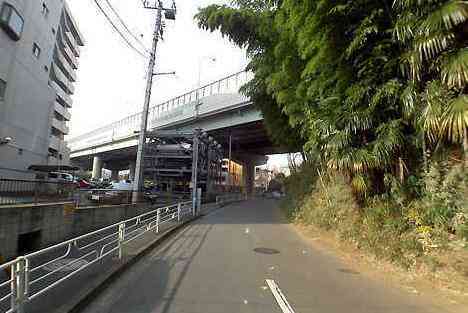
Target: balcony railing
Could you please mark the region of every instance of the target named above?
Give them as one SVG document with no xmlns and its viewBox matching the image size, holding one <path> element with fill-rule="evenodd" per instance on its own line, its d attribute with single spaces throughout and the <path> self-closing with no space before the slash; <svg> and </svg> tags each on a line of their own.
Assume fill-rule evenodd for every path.
<svg viewBox="0 0 468 313">
<path fill-rule="evenodd" d="M 77 69 L 79 65 L 79 60 L 75 55 L 64 37 L 66 36 L 60 31 L 59 34 L 59 38 L 60 38 L 58 46 L 61 51 L 67 60 L 71 64 L 74 69 Z"/>
<path fill-rule="evenodd" d="M 63 117 L 66 121 L 70 121 L 71 117 L 71 113 L 63 106 L 57 101 L 55 101 L 54 106 L 54 110 Z"/>
<path fill-rule="evenodd" d="M 56 47 L 55 52 L 56 59 L 57 65 L 61 67 L 62 70 L 66 73 L 68 78 L 73 82 L 76 82 L 77 78 L 76 70 L 72 67 L 72 64 L 68 62 L 68 61 L 64 56 L 60 48 Z"/>
<path fill-rule="evenodd" d="M 61 139 L 55 136 L 50 136 L 49 144 L 49 148 L 50 148 L 54 150 L 59 151 L 61 144 Z"/>
<path fill-rule="evenodd" d="M 73 99 L 65 92 L 63 88 L 53 81 L 50 81 L 49 84 L 55 91 L 60 102 L 65 105 L 69 108 L 71 108 L 73 104 Z"/>
<path fill-rule="evenodd" d="M 52 127 L 53 127 L 61 132 L 66 135 L 69 133 L 69 127 L 67 126 L 65 121 L 60 121 L 55 118 L 53 118 L 52 121 Z"/>
<path fill-rule="evenodd" d="M 80 48 L 77 43 L 72 33 L 67 31 L 63 33 L 65 33 L 65 37 L 66 41 L 69 45 L 71 49 L 76 57 L 80 57 L 80 52 L 81 54 Z"/>
<path fill-rule="evenodd" d="M 57 65 L 53 63 L 52 65 L 55 78 L 55 82 L 61 86 L 69 92 L 67 93 L 74 94 L 75 90 L 75 88 L 71 81 L 70 81 L 62 71 Z"/>
</svg>

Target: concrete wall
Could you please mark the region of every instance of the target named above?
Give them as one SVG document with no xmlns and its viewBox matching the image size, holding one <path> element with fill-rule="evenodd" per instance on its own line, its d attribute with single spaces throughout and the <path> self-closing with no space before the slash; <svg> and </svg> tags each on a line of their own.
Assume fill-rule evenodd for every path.
<svg viewBox="0 0 468 313">
<path fill-rule="evenodd" d="M 156 209 L 146 206 L 126 205 L 82 208 L 74 210 L 70 204 L 63 203 L 52 205 L 22 206 L 7 208 L 0 208 L 0 255 L 7 259 L 11 259 L 17 256 L 18 252 L 18 239 L 20 235 L 41 231 L 37 245 L 36 250 L 42 248 L 61 242 L 98 229 L 118 222 L 150 211 Z"/>
</svg>

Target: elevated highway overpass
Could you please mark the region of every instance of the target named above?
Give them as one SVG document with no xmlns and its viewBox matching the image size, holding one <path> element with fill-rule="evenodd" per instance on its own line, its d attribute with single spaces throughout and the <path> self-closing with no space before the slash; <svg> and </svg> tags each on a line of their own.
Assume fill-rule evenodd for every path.
<svg viewBox="0 0 468 313">
<path fill-rule="evenodd" d="M 228 146 L 231 141 L 232 158 L 246 167 L 247 181 L 253 183 L 254 167 L 266 163 L 265 155 L 283 152 L 272 144 L 263 125 L 263 117 L 250 100 L 241 94 L 238 90 L 252 77 L 249 72 L 241 71 L 169 100 L 150 109 L 148 124 L 148 131 L 156 131 L 161 130 L 179 132 L 185 132 L 200 128 L 212 136 L 223 146 L 227 156 Z M 116 172 L 129 169 L 131 178 L 134 172 L 138 139 L 137 131 L 140 126 L 142 114 L 138 113 L 95 130 L 69 140 L 68 144 L 71 150 L 71 159 L 73 163 L 87 169 L 93 168 L 93 177 L 98 178 L 103 167 Z"/>
</svg>

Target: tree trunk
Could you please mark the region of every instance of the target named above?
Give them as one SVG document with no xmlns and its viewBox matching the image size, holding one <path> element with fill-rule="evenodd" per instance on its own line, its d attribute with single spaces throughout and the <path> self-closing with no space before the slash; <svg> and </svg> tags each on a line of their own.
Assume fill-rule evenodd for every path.
<svg viewBox="0 0 468 313">
<path fill-rule="evenodd" d="M 399 175 L 400 183 L 402 184 L 404 183 L 405 173 L 404 174 L 405 169 L 404 162 L 402 158 L 403 157 L 399 157 L 398 161 L 399 165 Z"/>
<path fill-rule="evenodd" d="M 466 127 L 464 131 L 463 146 L 463 165 L 466 171 L 468 168 L 468 127 Z"/>
<path fill-rule="evenodd" d="M 423 156 L 423 160 L 424 172 L 428 173 L 428 164 L 427 151 L 426 142 L 425 133 L 423 129 L 422 136 L 422 144 Z"/>
</svg>

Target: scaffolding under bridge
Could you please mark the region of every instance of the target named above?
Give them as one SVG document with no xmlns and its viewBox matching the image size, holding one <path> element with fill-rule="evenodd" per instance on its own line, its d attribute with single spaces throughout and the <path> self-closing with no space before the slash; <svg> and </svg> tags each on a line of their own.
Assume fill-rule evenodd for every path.
<svg viewBox="0 0 468 313">
<path fill-rule="evenodd" d="M 217 143 L 215 139 L 199 129 L 193 132 L 155 131 L 147 134 L 144 157 L 144 177 L 146 186 L 151 186 L 159 193 L 165 193 L 185 195 L 189 196 L 193 190 L 194 185 L 202 190 L 203 194 L 209 196 L 214 196 L 219 192 L 223 180 L 222 171 L 223 153 L 221 145 Z"/>
</svg>

